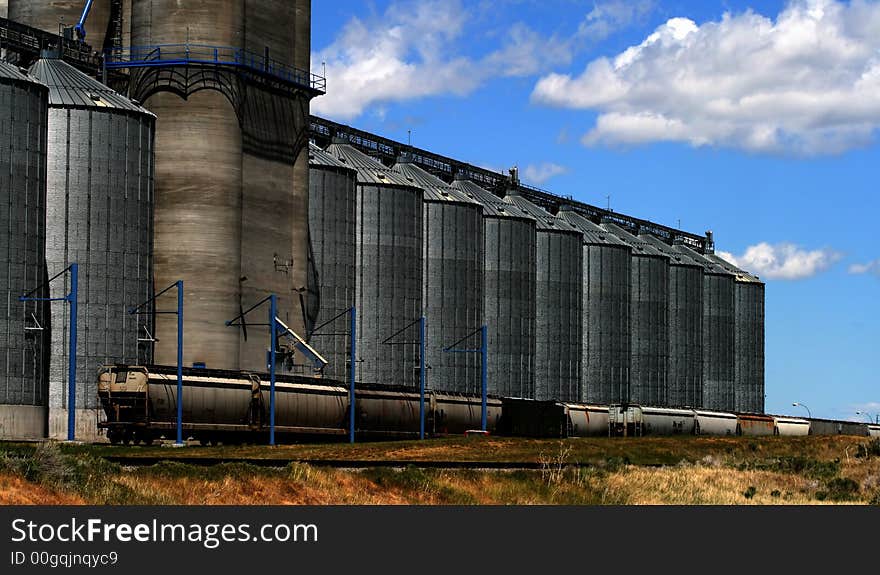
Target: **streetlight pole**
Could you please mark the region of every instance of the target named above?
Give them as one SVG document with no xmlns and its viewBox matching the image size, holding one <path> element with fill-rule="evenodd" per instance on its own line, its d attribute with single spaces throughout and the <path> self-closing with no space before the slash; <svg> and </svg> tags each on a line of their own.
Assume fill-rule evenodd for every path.
<svg viewBox="0 0 880 575">
<path fill-rule="evenodd" d="M 793 404 L 792 402 L 792 406 L 797 407 L 802 407 L 807 410 L 808 416 L 811 420 L 812 418 L 811 412 L 810 410 L 807 406 L 803 404 L 798 402 L 794 402 Z"/>
</svg>

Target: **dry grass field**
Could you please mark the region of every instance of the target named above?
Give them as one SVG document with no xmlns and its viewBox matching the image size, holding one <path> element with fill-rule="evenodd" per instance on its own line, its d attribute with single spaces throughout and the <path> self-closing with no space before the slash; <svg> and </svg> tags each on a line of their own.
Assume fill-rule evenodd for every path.
<svg viewBox="0 0 880 575">
<path fill-rule="evenodd" d="M 0 444 L 0 505 L 27 504 L 315 505 L 360 504 L 493 505 L 497 504 L 628 505 L 703 505 L 880 504 L 880 441 L 853 437 L 755 438 L 678 438 L 536 440 L 497 438 L 462 438 L 416 442 L 284 446 L 273 448 L 255 446 L 172 449 L 63 445 L 48 443 L 34 445 Z M 538 464 L 535 470 L 425 469 L 405 463 L 423 461 L 468 462 L 514 462 Z M 354 461 L 392 460 L 402 462 L 397 468 L 372 467 L 339 469 L 316 465 L 322 459 Z M 122 467 L 103 458 L 109 455 L 163 457 L 157 465 Z M 174 458 L 227 458 L 227 463 L 207 466 L 176 462 Z M 264 467 L 234 460 L 243 458 L 282 460 L 277 467 Z"/>
</svg>

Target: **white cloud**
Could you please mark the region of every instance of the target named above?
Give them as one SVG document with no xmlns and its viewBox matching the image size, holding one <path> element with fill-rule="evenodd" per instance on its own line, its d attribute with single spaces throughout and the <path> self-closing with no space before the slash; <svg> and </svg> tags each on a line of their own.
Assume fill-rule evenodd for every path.
<svg viewBox="0 0 880 575">
<path fill-rule="evenodd" d="M 437 95 L 467 95 L 492 78 L 536 75 L 555 65 L 571 63 L 573 40 L 555 37 L 546 38 L 522 23 L 515 23 L 503 34 L 498 47 L 477 58 L 460 55 L 458 46 L 469 31 L 467 27 L 470 14 L 460 0 L 405 1 L 392 3 L 382 16 L 367 21 L 355 18 L 349 21 L 332 44 L 312 54 L 313 66 L 320 71 L 325 63 L 328 82 L 328 93 L 312 102 L 312 112 L 349 120 L 361 115 L 368 107 L 384 103 L 410 100 Z"/>
<path fill-rule="evenodd" d="M 727 252 L 718 252 L 719 256 L 737 267 L 766 279 L 789 280 L 795 280 L 806 279 L 817 275 L 827 270 L 842 257 L 841 253 L 828 248 L 812 250 L 806 250 L 794 244 L 784 243 L 773 245 L 766 243 L 761 243 L 747 248 L 744 254 L 737 256 Z"/>
<path fill-rule="evenodd" d="M 568 169 L 566 167 L 553 163 L 546 162 L 539 165 L 528 165 L 523 172 L 523 176 L 525 181 L 539 186 L 545 183 L 549 180 L 557 176 L 567 173 Z"/>
<path fill-rule="evenodd" d="M 601 2 L 596 2 L 593 9 L 589 12 L 579 27 L 578 35 L 598 42 L 605 39 L 617 32 L 645 19 L 655 8 L 655 2 L 651 0 L 630 1 L 616 0 Z"/>
<path fill-rule="evenodd" d="M 721 20 L 698 24 L 686 18 L 671 18 L 640 43 L 613 57 L 593 60 L 580 75 L 550 74 L 540 79 L 531 95 L 534 102 L 555 106 L 598 111 L 595 127 L 582 138 L 586 145 L 639 143 L 662 141 L 684 142 L 696 146 L 725 146 L 760 152 L 780 152 L 811 155 L 839 152 L 869 143 L 880 124 L 880 3 L 857 0 L 847 3 L 830 0 L 793 0 L 773 19 L 749 11 L 738 14 L 725 13 Z"/>
<path fill-rule="evenodd" d="M 848 270 L 850 274 L 857 275 L 873 274 L 880 276 L 880 259 L 861 264 L 851 264 Z"/>
</svg>

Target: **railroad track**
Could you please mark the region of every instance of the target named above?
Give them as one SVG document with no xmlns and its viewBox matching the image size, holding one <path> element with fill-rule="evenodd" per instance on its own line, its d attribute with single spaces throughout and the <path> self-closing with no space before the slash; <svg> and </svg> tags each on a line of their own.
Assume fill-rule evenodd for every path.
<svg viewBox="0 0 880 575">
<path fill-rule="evenodd" d="M 222 458 L 202 457 L 167 457 L 103 456 L 105 460 L 127 467 L 147 467 L 161 463 L 174 462 L 187 465 L 209 467 L 227 463 L 239 463 L 268 468 L 282 468 L 292 464 L 303 464 L 315 467 L 342 469 L 397 468 L 413 467 L 423 469 L 476 470 L 501 470 L 505 471 L 555 469 L 560 467 L 557 463 L 525 462 L 472 461 L 434 461 L 311 459 Z M 579 462 L 563 463 L 561 467 L 567 469 L 592 468 L 596 464 Z M 661 467 L 665 464 L 650 464 L 639 464 L 644 467 Z"/>
</svg>

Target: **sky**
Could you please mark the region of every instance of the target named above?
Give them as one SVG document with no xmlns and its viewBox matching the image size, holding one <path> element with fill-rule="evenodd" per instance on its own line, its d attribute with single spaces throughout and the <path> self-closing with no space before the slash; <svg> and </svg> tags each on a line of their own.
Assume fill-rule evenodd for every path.
<svg viewBox="0 0 880 575">
<path fill-rule="evenodd" d="M 880 210 L 875 166 L 880 166 L 880 2 L 816 0 L 769 1 L 713 0 L 339 0 L 313 3 L 312 70 L 328 77 L 328 93 L 312 102 L 312 113 L 404 142 L 410 131 L 415 146 L 501 172 L 517 165 L 525 182 L 564 196 L 700 234 L 712 229 L 719 253 L 766 281 L 766 408 L 770 413 L 806 415 L 805 404 L 814 417 L 860 420 L 857 411 L 880 415 L 880 352 L 880 236 L 875 218 Z"/>
</svg>

